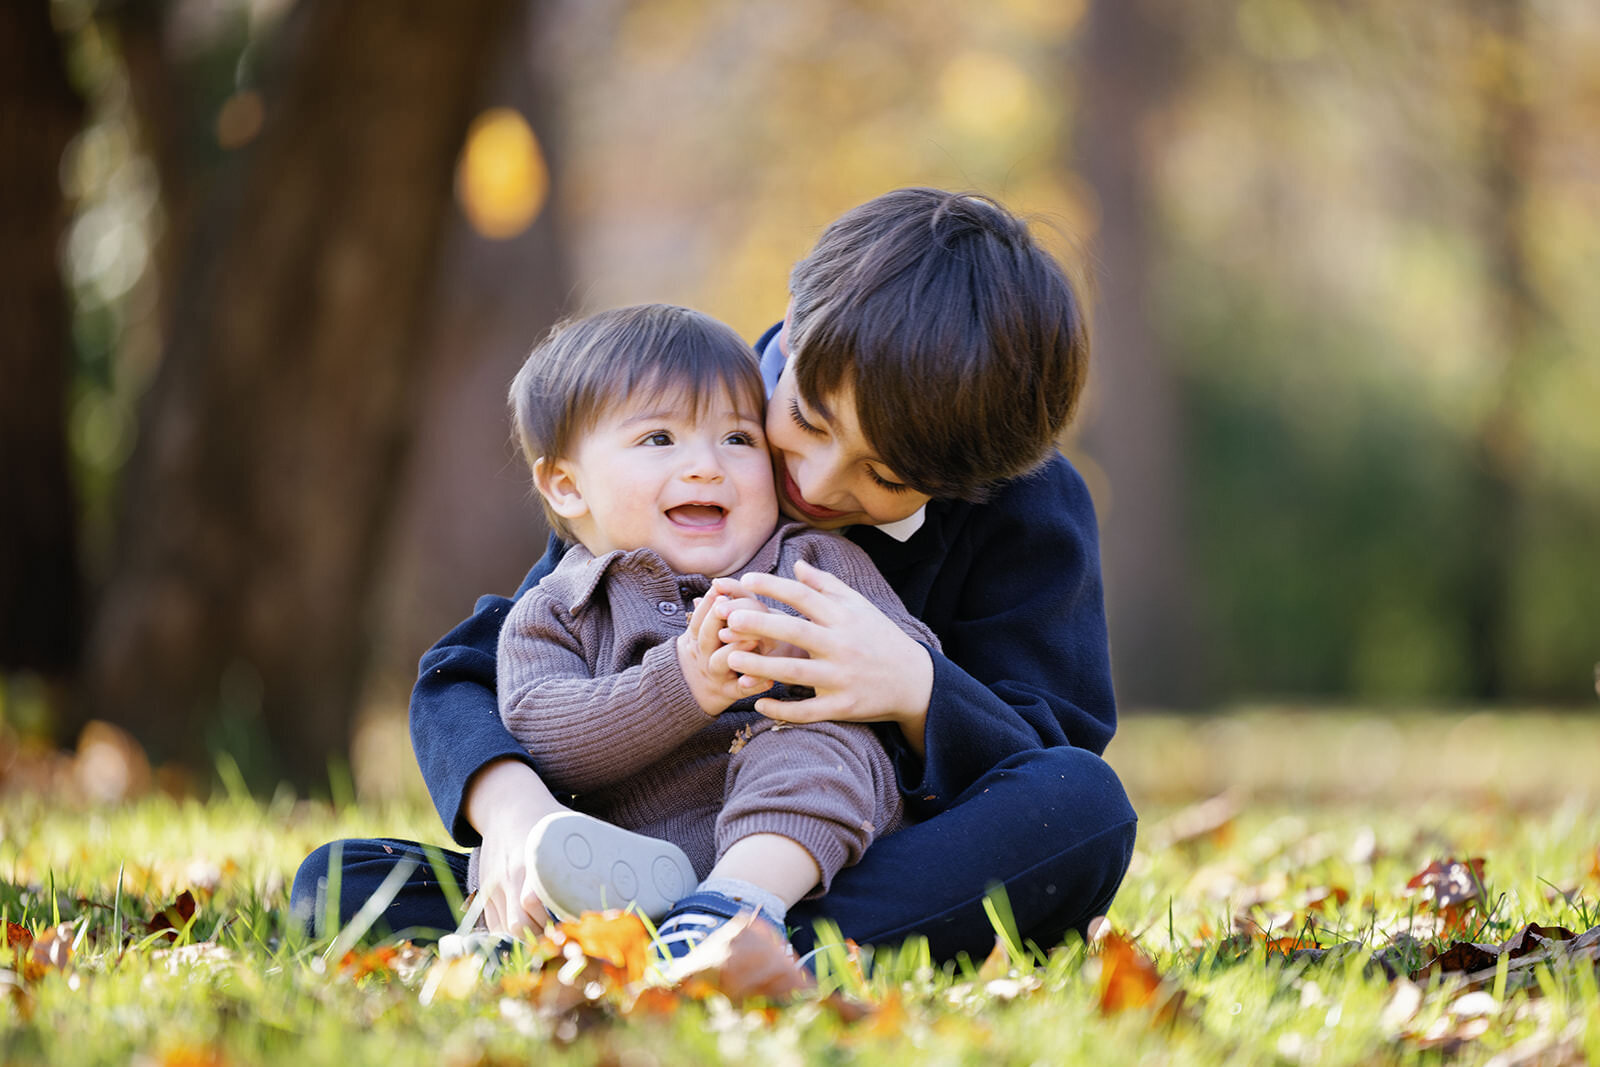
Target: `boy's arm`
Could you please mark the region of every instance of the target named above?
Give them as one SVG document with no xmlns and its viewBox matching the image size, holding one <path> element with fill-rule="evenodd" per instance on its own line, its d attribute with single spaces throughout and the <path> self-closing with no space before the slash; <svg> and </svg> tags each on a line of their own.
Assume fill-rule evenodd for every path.
<svg viewBox="0 0 1600 1067">
<path fill-rule="evenodd" d="M 513 601 L 501 596 L 480 597 L 473 615 L 454 628 L 422 656 L 409 707 L 409 721 L 414 753 L 439 815 L 454 840 L 466 848 L 482 843 L 481 833 L 467 818 L 467 796 L 476 775 L 490 764 L 507 757 L 533 767 L 526 752 L 507 731 L 500 718 L 495 690 L 495 656 L 500 630 Z M 517 595 L 533 586 L 554 568 L 565 548 L 555 537 L 550 538 L 546 553 L 527 575 Z"/>
<path fill-rule="evenodd" d="M 639 664 L 618 672 L 594 675 L 556 600 L 536 590 L 517 603 L 502 630 L 498 656 L 500 715 L 515 740 L 520 741 L 548 784 L 564 791 L 582 792 L 611 785 L 650 766 L 710 723 L 712 718 L 702 711 L 679 664 L 676 640 L 668 639 L 648 649 Z"/>
<path fill-rule="evenodd" d="M 923 616 L 939 632 L 944 648 L 933 655 L 934 679 L 925 730 L 924 756 L 919 760 L 905 752 L 893 752 L 910 805 L 925 815 L 946 807 L 962 790 L 1009 756 L 1031 749 L 1068 744 L 1102 754 L 1115 730 L 1116 716 L 1093 504 L 1080 476 L 1060 457 L 1035 476 L 1008 485 L 988 504 L 975 508 L 969 524 L 952 541 Z"/>
</svg>

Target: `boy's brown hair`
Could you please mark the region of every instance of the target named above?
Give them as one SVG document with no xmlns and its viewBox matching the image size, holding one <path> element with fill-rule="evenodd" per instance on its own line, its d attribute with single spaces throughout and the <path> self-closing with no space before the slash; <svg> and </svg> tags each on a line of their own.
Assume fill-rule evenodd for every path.
<svg viewBox="0 0 1600 1067">
<path fill-rule="evenodd" d="M 1025 224 L 990 198 L 927 188 L 893 190 L 850 211 L 828 227 L 811 253 L 793 268 L 788 340 L 799 392 L 808 405 L 830 414 L 824 400 L 846 384 L 853 390 L 862 432 L 888 468 L 917 490 L 936 497 L 981 500 L 996 483 L 1026 473 L 1045 461 L 1074 408 L 1085 379 L 1090 344 L 1078 296 L 1058 263 L 1036 242 Z"/>
<path fill-rule="evenodd" d="M 760 419 L 767 399 L 755 353 L 731 328 L 703 313 L 675 305 L 647 304 L 613 309 L 557 324 L 527 358 L 509 388 L 514 430 L 531 473 L 540 459 L 570 458 L 583 435 L 590 431 L 611 404 L 641 395 L 648 399 L 681 393 L 693 417 L 723 389 Z M 564 521 L 540 498 L 550 527 L 569 540 L 575 539 Z"/>
</svg>

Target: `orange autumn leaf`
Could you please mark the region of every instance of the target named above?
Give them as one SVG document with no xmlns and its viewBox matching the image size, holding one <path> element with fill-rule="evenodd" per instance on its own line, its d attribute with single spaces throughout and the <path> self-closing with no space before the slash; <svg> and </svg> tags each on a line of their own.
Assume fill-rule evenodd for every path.
<svg viewBox="0 0 1600 1067">
<path fill-rule="evenodd" d="M 207 1046 L 180 1045 L 167 1050 L 158 1061 L 161 1067 L 224 1067 L 228 1062 L 219 1049 Z"/>
<path fill-rule="evenodd" d="M 393 973 L 395 961 L 400 951 L 393 946 L 382 946 L 368 951 L 350 950 L 339 962 L 339 971 L 354 981 L 372 974 L 387 975 Z"/>
<path fill-rule="evenodd" d="M 1343 907 L 1348 901 L 1350 896 L 1349 891 L 1341 887 L 1319 886 L 1306 891 L 1302 899 L 1301 906 L 1304 910 L 1324 911 L 1330 902 L 1335 907 Z"/>
<path fill-rule="evenodd" d="M 1162 987 L 1162 977 L 1152 961 L 1139 950 L 1132 940 L 1116 932 L 1110 932 L 1104 939 L 1100 953 L 1100 971 L 1098 993 L 1100 1010 L 1106 1015 L 1113 1015 L 1130 1009 L 1146 1007 L 1156 1002 Z"/>
<path fill-rule="evenodd" d="M 30 948 L 34 940 L 32 933 L 24 926 L 14 922 L 6 921 L 6 948 L 18 948 L 25 952 Z"/>
<path fill-rule="evenodd" d="M 614 911 L 586 913 L 575 919 L 557 924 L 550 936 L 553 943 L 564 950 L 567 944 L 575 945 L 585 957 L 608 964 L 620 971 L 621 982 L 628 984 L 638 981 L 644 976 L 649 956 L 649 934 L 641 919 L 636 914 Z"/>
</svg>

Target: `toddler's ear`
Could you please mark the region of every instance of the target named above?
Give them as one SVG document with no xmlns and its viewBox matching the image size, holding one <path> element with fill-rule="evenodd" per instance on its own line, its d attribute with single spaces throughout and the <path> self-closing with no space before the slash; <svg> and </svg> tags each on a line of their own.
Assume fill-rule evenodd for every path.
<svg viewBox="0 0 1600 1067">
<path fill-rule="evenodd" d="M 563 518 L 571 520 L 585 516 L 588 512 L 577 477 L 576 469 L 569 462 L 542 457 L 535 461 L 532 474 L 535 486 L 547 502 L 552 511 Z"/>
</svg>

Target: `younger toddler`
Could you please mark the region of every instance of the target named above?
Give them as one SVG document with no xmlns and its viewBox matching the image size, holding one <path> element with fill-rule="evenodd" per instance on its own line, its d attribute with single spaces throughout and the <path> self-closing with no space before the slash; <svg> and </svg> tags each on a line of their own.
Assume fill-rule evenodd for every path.
<svg viewBox="0 0 1600 1067">
<path fill-rule="evenodd" d="M 755 599 L 731 576 L 758 571 L 796 578 L 808 565 L 836 575 L 931 649 L 938 641 L 902 604 L 862 550 L 843 538 L 798 524 L 781 525 L 763 423 L 765 392 L 755 355 L 731 329 L 700 313 L 668 305 L 645 305 L 609 311 L 557 327 L 527 360 L 510 389 L 516 431 L 552 528 L 572 544 L 553 571 L 513 606 L 499 637 L 497 687 L 502 718 L 552 788 L 574 794 L 573 811 L 547 817 L 534 831 L 530 861 L 541 899 L 556 917 L 632 903 L 654 919 L 665 950 L 680 956 L 735 914 L 752 910 L 781 928 L 787 909 L 806 896 L 825 894 L 834 875 L 900 822 L 902 804 L 892 765 L 871 726 L 830 722 L 790 726 L 767 719 L 748 707 L 764 683 L 730 672 L 726 656 L 740 645 L 722 623 L 731 607 L 793 612 Z"/>
</svg>

